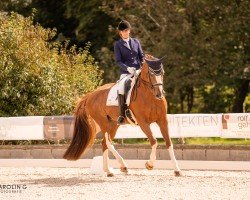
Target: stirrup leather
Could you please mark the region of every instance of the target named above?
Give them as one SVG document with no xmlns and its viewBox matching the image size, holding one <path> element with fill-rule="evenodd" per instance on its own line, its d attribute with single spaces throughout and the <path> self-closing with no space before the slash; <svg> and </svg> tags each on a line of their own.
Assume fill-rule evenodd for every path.
<svg viewBox="0 0 250 200">
<path fill-rule="evenodd" d="M 134 114 L 133 113 L 128 107 L 125 111 L 125 115 L 128 121 L 131 125 L 138 125 L 137 121 Z"/>
</svg>

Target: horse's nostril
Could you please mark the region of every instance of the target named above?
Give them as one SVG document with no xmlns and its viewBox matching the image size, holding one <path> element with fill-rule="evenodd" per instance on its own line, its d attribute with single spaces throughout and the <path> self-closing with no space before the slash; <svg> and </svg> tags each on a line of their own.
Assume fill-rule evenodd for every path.
<svg viewBox="0 0 250 200">
<path fill-rule="evenodd" d="M 162 97 L 159 93 L 158 95 L 157 93 L 156 98 L 161 99 Z"/>
</svg>

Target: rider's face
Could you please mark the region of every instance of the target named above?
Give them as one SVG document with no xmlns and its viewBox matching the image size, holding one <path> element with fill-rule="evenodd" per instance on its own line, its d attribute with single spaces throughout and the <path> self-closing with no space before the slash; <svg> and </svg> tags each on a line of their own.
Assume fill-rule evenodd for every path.
<svg viewBox="0 0 250 200">
<path fill-rule="evenodd" d="M 120 35 L 123 39 L 125 39 L 129 38 L 130 34 L 130 29 L 126 29 L 122 31 L 119 31 Z"/>
</svg>

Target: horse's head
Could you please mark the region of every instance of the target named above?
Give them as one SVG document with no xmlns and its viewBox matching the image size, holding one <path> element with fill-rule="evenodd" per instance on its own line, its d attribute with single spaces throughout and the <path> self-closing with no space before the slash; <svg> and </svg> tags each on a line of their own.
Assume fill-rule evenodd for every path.
<svg viewBox="0 0 250 200">
<path fill-rule="evenodd" d="M 163 89 L 163 79 L 164 71 L 162 62 L 163 58 L 159 59 L 149 55 L 145 55 L 147 56 L 144 59 L 144 61 L 141 72 L 141 78 L 145 83 L 151 87 L 153 93 L 156 98 L 161 100 L 164 96 L 165 93 Z"/>
</svg>

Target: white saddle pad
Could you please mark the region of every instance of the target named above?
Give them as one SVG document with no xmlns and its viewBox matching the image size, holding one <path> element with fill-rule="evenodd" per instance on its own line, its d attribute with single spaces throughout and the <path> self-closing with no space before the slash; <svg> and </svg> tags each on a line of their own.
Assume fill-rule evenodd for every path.
<svg viewBox="0 0 250 200">
<path fill-rule="evenodd" d="M 110 90 L 108 95 L 106 105 L 109 106 L 116 106 L 120 105 L 118 103 L 118 91 L 119 83 L 117 82 Z M 129 106 L 130 102 L 131 95 L 133 88 L 135 84 L 136 78 L 134 75 L 131 79 L 132 80 L 131 85 L 131 87 L 129 91 L 128 92 L 127 98 L 126 101 L 127 106 Z"/>
<path fill-rule="evenodd" d="M 118 82 L 113 86 L 112 87 L 109 92 L 107 99 L 106 105 L 109 106 L 118 106 L 118 85 L 119 87 L 118 83 Z"/>
</svg>

